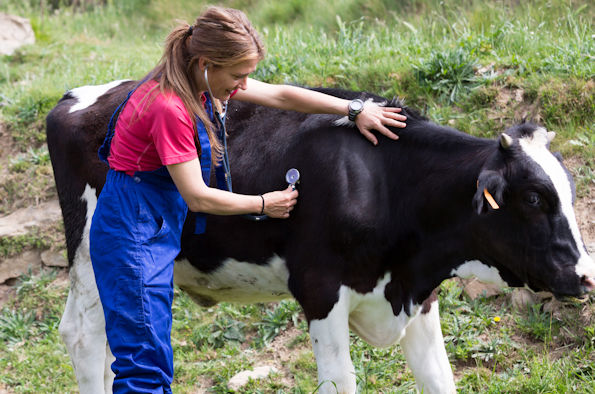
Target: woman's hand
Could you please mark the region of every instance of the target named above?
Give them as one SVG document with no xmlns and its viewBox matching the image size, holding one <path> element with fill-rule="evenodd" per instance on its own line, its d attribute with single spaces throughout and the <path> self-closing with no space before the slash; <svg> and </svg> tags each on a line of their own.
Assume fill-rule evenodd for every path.
<svg viewBox="0 0 595 394">
<path fill-rule="evenodd" d="M 355 122 L 361 134 L 376 146 L 378 141 L 372 130 L 376 130 L 390 139 L 396 140 L 400 138 L 385 126 L 389 126 L 403 128 L 407 126 L 404 122 L 407 118 L 403 115 L 399 114 L 402 108 L 387 107 L 383 107 L 370 103 L 366 103 L 362 112 L 359 113 L 355 119 Z"/>
<path fill-rule="evenodd" d="M 271 218 L 289 218 L 289 212 L 292 211 L 297 202 L 298 192 L 290 186 L 288 188 L 282 191 L 276 191 L 267 193 L 262 195 L 264 202 L 264 213 Z"/>
<path fill-rule="evenodd" d="M 293 110 L 306 113 L 323 113 L 347 116 L 349 100 L 343 99 L 315 91 L 294 86 L 269 84 L 248 78 L 244 90 L 238 90 L 233 99 L 286 110 Z M 397 135 L 390 131 L 387 127 L 393 127 L 404 128 L 406 117 L 400 114 L 401 108 L 385 107 L 366 101 L 363 111 L 356 115 L 355 122 L 362 135 L 375 145 L 379 142 L 371 130 L 376 130 L 382 134 L 394 140 L 398 139 Z"/>
</svg>

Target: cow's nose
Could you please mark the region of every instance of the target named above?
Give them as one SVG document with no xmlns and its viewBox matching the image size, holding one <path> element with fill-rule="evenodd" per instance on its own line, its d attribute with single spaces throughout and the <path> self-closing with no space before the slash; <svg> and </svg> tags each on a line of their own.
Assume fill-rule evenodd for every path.
<svg viewBox="0 0 595 394">
<path fill-rule="evenodd" d="M 594 290 L 595 288 L 595 279 L 587 276 L 582 276 L 581 280 L 581 284 L 582 286 L 585 290 L 585 292 L 590 292 Z"/>
</svg>

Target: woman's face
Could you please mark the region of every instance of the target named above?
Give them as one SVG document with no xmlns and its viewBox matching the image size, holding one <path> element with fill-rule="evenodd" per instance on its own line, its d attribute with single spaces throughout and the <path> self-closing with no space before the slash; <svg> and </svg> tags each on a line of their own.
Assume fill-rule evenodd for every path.
<svg viewBox="0 0 595 394">
<path fill-rule="evenodd" d="M 209 83 L 214 97 L 224 101 L 229 99 L 231 94 L 234 90 L 240 89 L 245 90 L 247 87 L 247 79 L 250 74 L 255 71 L 258 62 L 257 58 L 252 60 L 247 60 L 230 67 L 217 67 L 211 66 L 207 68 L 208 83 Z"/>
</svg>

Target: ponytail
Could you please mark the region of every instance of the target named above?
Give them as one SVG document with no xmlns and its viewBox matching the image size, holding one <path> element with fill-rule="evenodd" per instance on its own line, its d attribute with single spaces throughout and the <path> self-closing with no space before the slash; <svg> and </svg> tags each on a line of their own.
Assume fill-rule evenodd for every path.
<svg viewBox="0 0 595 394">
<path fill-rule="evenodd" d="M 214 163 L 221 160 L 223 148 L 216 134 L 216 127 L 211 121 L 198 96 L 200 92 L 197 83 L 199 76 L 198 59 L 202 57 L 216 67 L 229 67 L 247 60 L 256 59 L 261 61 L 264 57 L 264 47 L 257 33 L 245 15 L 239 10 L 216 7 L 209 7 L 197 19 L 194 26 L 182 23 L 173 29 L 166 39 L 164 51 L 159 63 L 147 76 L 157 81 L 162 92 L 167 91 L 173 91 L 181 100 L 191 117 L 196 130 L 194 113 L 205 126 L 211 144 L 212 158 Z M 222 109 L 221 101 L 211 96 L 213 106 L 220 112 Z"/>
</svg>

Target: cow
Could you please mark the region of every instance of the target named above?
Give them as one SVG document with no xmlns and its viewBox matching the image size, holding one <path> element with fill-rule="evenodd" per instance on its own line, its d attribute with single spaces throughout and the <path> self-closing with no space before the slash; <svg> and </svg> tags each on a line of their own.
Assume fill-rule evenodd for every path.
<svg viewBox="0 0 595 394">
<path fill-rule="evenodd" d="M 558 297 L 583 295 L 595 288 L 595 265 L 585 249 L 573 211 L 574 182 L 559 158 L 548 150 L 553 133 L 527 122 L 509 128 L 496 139 L 482 139 L 431 122 L 412 109 L 369 93 L 319 89 L 335 96 L 392 106 L 403 106 L 407 127 L 398 131 L 398 142 L 382 137 L 375 147 L 358 134 L 346 117 L 290 112 L 232 101 L 227 111 L 230 155 L 234 192 L 256 194 L 285 187 L 284 172 L 295 167 L 301 173 L 299 201 L 289 220 L 250 221 L 238 216 L 208 216 L 206 234 L 194 235 L 194 215 L 188 215 L 182 238 L 182 250 L 175 263 L 174 282 L 199 304 L 207 306 L 222 302 L 268 302 L 294 296 L 304 310 L 318 369 L 320 392 L 355 393 L 356 377 L 349 351 L 349 329 L 375 347 L 400 343 L 420 391 L 434 393 L 457 391 L 444 345 L 434 289 L 448 277 L 472 277 L 504 286 L 527 286 L 532 289 L 549 291 Z M 47 140 L 64 221 L 71 285 L 59 330 L 73 362 L 80 390 L 84 393 L 110 392 L 113 376 L 109 366 L 113 360 L 104 331 L 104 318 L 89 257 L 89 228 L 98 197 L 104 183 L 107 167 L 96 156 L 112 113 L 136 81 L 116 81 L 105 85 L 80 87 L 67 92 L 47 117 Z"/>
</svg>

